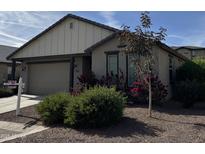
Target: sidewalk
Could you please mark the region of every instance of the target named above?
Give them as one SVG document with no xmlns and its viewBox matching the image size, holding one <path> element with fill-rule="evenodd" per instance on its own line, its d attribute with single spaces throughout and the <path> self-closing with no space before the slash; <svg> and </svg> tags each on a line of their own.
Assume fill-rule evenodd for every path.
<svg viewBox="0 0 205 154">
<path fill-rule="evenodd" d="M 16 109 L 17 101 L 17 96 L 11 96 L 13 97 L 4 98 L 0 98 L 0 114 L 3 113 L 4 113 L 15 110 Z M 42 97 L 40 96 L 33 95 L 29 95 L 23 94 L 21 98 L 21 106 L 20 106 L 21 108 L 31 106 L 39 103 L 42 99 Z"/>
<path fill-rule="evenodd" d="M 47 127 L 37 125 L 27 126 L 25 124 L 19 123 L 8 122 L 4 121 L 0 121 L 0 143 L 17 138 L 26 136 L 27 135 L 28 135 L 42 131 L 48 129 Z"/>
</svg>

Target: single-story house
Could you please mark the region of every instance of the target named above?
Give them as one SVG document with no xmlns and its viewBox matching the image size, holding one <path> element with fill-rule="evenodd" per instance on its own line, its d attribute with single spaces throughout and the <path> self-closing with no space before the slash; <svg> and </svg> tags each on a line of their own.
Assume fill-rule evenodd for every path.
<svg viewBox="0 0 205 154">
<path fill-rule="evenodd" d="M 174 50 L 183 55 L 189 59 L 191 60 L 197 58 L 205 58 L 205 47 L 191 46 L 182 46 L 178 47 L 173 47 Z"/>
<path fill-rule="evenodd" d="M 118 74 L 120 70 L 123 71 L 126 76 L 126 80 L 127 84 L 131 83 L 134 79 L 133 74 L 133 67 L 131 63 L 131 57 L 123 52 L 118 48 L 119 44 L 118 34 L 120 30 L 109 26 L 74 15 L 69 14 L 60 20 L 22 46 L 10 55 L 7 57 L 14 62 L 18 61 L 22 62 L 22 77 L 26 85 L 24 91 L 31 94 L 45 95 L 62 91 L 68 91 L 74 87 L 78 82 L 78 77 L 82 74 L 93 72 L 99 78 L 111 71 Z M 175 70 L 179 66 L 186 60 L 186 58 L 169 47 L 164 44 L 160 43 L 153 49 L 156 51 L 158 59 L 158 74 L 163 83 L 170 86 L 171 80 Z"/>
<path fill-rule="evenodd" d="M 20 74 L 20 70 L 19 63 L 17 68 L 16 70 L 18 71 L 14 74 L 17 76 L 13 77 L 12 76 L 12 61 L 6 59 L 6 57 L 17 49 L 16 47 L 7 46 L 3 45 L 0 45 L 0 88 L 3 84 L 3 82 L 7 82 L 5 81 L 13 79 L 15 78 L 19 78 L 18 77 Z"/>
</svg>

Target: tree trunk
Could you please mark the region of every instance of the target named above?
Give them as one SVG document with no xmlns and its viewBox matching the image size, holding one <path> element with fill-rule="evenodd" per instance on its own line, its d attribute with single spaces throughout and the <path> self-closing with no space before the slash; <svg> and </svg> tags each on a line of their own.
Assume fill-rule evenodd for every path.
<svg viewBox="0 0 205 154">
<path fill-rule="evenodd" d="M 148 116 L 151 117 L 152 105 L 152 97 L 151 84 L 151 79 L 149 75 L 149 103 Z"/>
</svg>

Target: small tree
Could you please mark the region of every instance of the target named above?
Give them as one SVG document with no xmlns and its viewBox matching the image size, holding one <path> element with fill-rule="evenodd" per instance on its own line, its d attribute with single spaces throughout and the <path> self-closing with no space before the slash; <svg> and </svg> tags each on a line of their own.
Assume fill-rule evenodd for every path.
<svg viewBox="0 0 205 154">
<path fill-rule="evenodd" d="M 156 63 L 157 59 L 155 54 L 153 51 L 153 47 L 158 43 L 163 40 L 165 40 L 166 33 L 166 29 L 160 27 L 158 32 L 155 32 L 151 30 L 151 26 L 152 24 L 151 19 L 149 15 L 149 12 L 142 12 L 141 15 L 140 19 L 141 25 L 137 26 L 133 32 L 131 31 L 129 26 L 123 26 L 123 30 L 120 34 L 120 42 L 127 45 L 124 46 L 124 51 L 132 56 L 133 56 L 133 62 L 136 66 L 137 78 L 139 80 L 144 80 L 147 87 L 148 87 L 149 91 L 149 110 L 148 114 L 151 118 L 152 100 L 151 81 L 151 77 L 156 71 Z"/>
</svg>

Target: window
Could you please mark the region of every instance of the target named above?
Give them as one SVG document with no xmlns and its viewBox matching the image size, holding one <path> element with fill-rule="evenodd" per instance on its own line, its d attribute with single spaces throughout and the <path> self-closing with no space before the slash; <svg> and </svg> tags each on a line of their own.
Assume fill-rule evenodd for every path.
<svg viewBox="0 0 205 154">
<path fill-rule="evenodd" d="M 136 81 L 136 66 L 134 62 L 134 58 L 132 54 L 129 54 L 128 57 L 128 86 L 131 86 L 134 81 Z"/>
<path fill-rule="evenodd" d="M 169 78 L 171 85 L 173 83 L 174 79 L 173 65 L 173 57 L 169 55 Z"/>
<path fill-rule="evenodd" d="M 8 75 L 7 79 L 10 80 L 11 80 L 12 74 L 12 67 L 10 66 L 8 66 L 7 71 Z"/>
<path fill-rule="evenodd" d="M 118 53 L 107 53 L 107 73 L 110 73 L 108 74 L 113 73 L 115 75 L 119 74 L 118 73 Z"/>
<path fill-rule="evenodd" d="M 8 66 L 8 72 L 6 73 L 11 74 L 12 71 L 12 67 L 10 66 Z"/>
</svg>

